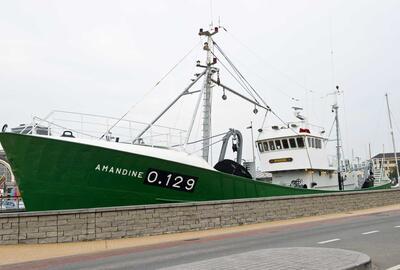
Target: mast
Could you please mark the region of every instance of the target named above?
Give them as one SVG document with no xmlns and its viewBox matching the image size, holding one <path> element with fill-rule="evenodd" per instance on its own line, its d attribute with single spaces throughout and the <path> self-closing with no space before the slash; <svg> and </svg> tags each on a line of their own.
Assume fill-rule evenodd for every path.
<svg viewBox="0 0 400 270">
<path fill-rule="evenodd" d="M 336 146 L 337 164 L 338 184 L 339 190 L 343 190 L 343 186 L 341 174 L 341 166 L 340 161 L 341 163 L 340 146 L 340 137 L 339 118 L 339 113 L 338 100 L 337 96 L 339 92 L 339 86 L 336 86 L 336 90 L 337 90 L 335 94 L 335 103 L 332 107 L 335 113 L 336 134 Z"/>
<path fill-rule="evenodd" d="M 390 131 L 392 139 L 392 143 L 393 147 L 395 161 L 396 167 L 397 177 L 397 181 L 399 178 L 399 168 L 398 163 L 396 150 L 395 143 L 393 128 L 392 123 L 391 117 L 391 113 L 388 99 L 388 95 L 387 93 L 385 94 L 387 106 L 388 111 L 388 115 L 390 127 Z"/>
<path fill-rule="evenodd" d="M 212 62 L 212 56 L 211 51 L 213 48 L 211 36 L 209 35 L 207 39 L 208 48 L 206 48 L 207 52 L 207 69 L 204 86 L 205 88 L 203 99 L 203 109 L 202 136 L 203 140 L 202 151 L 202 156 L 207 162 L 209 157 L 209 149 L 211 133 L 211 108 L 212 104 L 211 95 L 211 88 L 212 88 L 210 79 L 211 75 L 210 69 L 210 65 Z"/>
<path fill-rule="evenodd" d="M 211 66 L 216 63 L 216 59 L 213 56 L 214 45 L 213 43 L 212 36 L 218 32 L 218 27 L 212 28 L 211 24 L 211 31 L 204 31 L 201 28 L 199 34 L 201 36 L 203 35 L 207 37 L 207 42 L 205 42 L 203 48 L 207 53 L 206 66 L 205 64 L 206 72 L 203 87 L 203 100 L 202 123 L 202 158 L 208 162 L 209 158 L 211 130 L 211 118 L 212 96 L 212 89 L 213 85 L 212 78 L 213 74 L 217 71 Z"/>
</svg>

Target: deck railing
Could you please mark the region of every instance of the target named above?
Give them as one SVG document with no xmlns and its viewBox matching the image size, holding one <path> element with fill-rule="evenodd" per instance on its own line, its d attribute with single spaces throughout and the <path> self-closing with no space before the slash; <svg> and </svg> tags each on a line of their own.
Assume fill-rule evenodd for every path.
<svg viewBox="0 0 400 270">
<path fill-rule="evenodd" d="M 126 119 L 121 120 L 115 117 L 84 113 L 55 110 L 50 113 L 44 118 L 34 116 L 31 124 L 23 126 L 17 131 L 20 133 L 39 134 L 43 135 L 60 136 L 66 131 L 71 131 L 73 136 L 80 138 L 103 139 L 109 141 L 118 141 L 122 143 L 131 143 L 141 131 L 147 127 L 148 123 Z M 141 138 L 141 143 L 152 146 L 157 146 L 170 147 L 174 145 L 181 145 L 185 140 L 187 134 L 186 130 L 160 125 L 153 125 Z M 107 132 L 117 121 L 119 122 L 111 131 Z M 47 132 L 47 134 L 42 134 Z"/>
</svg>

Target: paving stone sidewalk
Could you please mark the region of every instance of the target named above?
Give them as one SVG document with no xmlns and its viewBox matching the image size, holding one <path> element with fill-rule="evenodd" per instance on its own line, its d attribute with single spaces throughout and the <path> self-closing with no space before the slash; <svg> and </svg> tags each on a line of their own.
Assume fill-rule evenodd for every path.
<svg viewBox="0 0 400 270">
<path fill-rule="evenodd" d="M 348 270 L 352 269 L 359 270 L 366 270 L 372 269 L 371 258 L 365 254 L 359 252 L 340 249 L 326 248 L 296 247 L 289 248 L 265 249 L 226 256 L 164 268 L 161 270 L 185 270 L 189 269 L 194 270 L 214 269 L 223 270 L 233 269 L 250 270 L 264 270 L 268 269 L 279 270 L 331 270 Z"/>
</svg>

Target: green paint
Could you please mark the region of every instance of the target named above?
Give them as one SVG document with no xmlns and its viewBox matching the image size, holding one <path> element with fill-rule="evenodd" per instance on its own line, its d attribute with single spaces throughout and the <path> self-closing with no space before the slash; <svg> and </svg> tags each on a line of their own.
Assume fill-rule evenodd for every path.
<svg viewBox="0 0 400 270">
<path fill-rule="evenodd" d="M 10 162 L 24 201 L 27 211 L 34 211 L 88 208 L 178 202 L 216 200 L 310 194 L 336 192 L 308 189 L 300 189 L 275 185 L 251 180 L 227 174 L 160 159 L 93 146 L 50 139 L 43 137 L 31 136 L 9 133 L 0 133 L 0 141 Z M 193 192 L 186 192 L 144 184 L 144 178 L 149 168 L 173 172 L 183 175 L 199 177 Z M 121 169 L 120 174 L 111 173 L 96 169 L 98 164 L 112 166 Z M 122 175 L 122 169 L 132 170 L 129 174 L 135 173 L 136 177 L 128 175 Z M 374 189 L 390 188 L 390 185 L 385 185 Z M 143 178 L 138 178 L 140 171 Z"/>
</svg>

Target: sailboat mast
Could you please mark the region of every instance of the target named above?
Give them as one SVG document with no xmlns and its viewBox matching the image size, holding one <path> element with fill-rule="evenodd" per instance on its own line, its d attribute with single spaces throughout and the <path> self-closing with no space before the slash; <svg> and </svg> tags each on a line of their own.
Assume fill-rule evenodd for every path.
<svg viewBox="0 0 400 270">
<path fill-rule="evenodd" d="M 341 174 L 341 166 L 340 143 L 340 136 L 339 117 L 339 113 L 338 100 L 337 96 L 339 92 L 339 86 L 336 86 L 335 103 L 333 106 L 333 110 L 335 111 L 335 115 L 336 133 L 336 146 L 337 164 L 338 184 L 339 190 L 343 190 L 343 186 Z"/>
<path fill-rule="evenodd" d="M 393 129 L 391 117 L 391 113 L 388 99 L 388 95 L 387 93 L 385 94 L 387 106 L 388 112 L 389 121 L 390 127 L 390 131 L 392 139 L 392 143 L 393 147 L 395 162 L 396 166 L 397 178 L 398 181 L 399 177 L 399 169 L 397 155 L 395 144 L 394 134 Z"/>
</svg>

